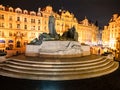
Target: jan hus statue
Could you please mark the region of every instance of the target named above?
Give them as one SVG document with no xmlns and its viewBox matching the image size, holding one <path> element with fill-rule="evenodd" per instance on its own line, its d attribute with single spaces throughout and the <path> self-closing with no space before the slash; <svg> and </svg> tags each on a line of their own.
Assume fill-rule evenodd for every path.
<svg viewBox="0 0 120 90">
<path fill-rule="evenodd" d="M 49 17 L 49 25 L 48 23 L 49 29 L 49 33 L 52 37 L 56 36 L 57 32 L 56 34 L 55 25 L 55 19 L 53 15 L 51 14 Z"/>
<path fill-rule="evenodd" d="M 37 45 L 41 45 L 43 41 L 47 41 L 60 40 L 58 41 L 62 40 L 65 40 L 78 41 L 78 32 L 77 34 L 76 30 L 74 26 L 66 31 L 65 33 L 64 31 L 62 36 L 61 36 L 58 34 L 57 33 L 55 27 L 55 17 L 51 14 L 49 17 L 48 25 L 49 31 L 49 33 L 46 33 L 44 32 L 38 36 L 39 37 L 34 39 L 28 44 Z"/>
</svg>

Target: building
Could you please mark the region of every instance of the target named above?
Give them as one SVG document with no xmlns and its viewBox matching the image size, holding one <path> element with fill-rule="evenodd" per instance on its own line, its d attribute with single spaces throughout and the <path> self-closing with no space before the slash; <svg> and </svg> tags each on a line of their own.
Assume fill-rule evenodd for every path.
<svg viewBox="0 0 120 90">
<path fill-rule="evenodd" d="M 48 20 L 50 15 L 53 14 L 56 20 L 55 25 L 56 30 L 58 34 L 62 35 L 63 32 L 68 30 L 70 28 L 74 26 L 79 34 L 80 38 L 79 37 L 80 42 L 82 42 L 87 43 L 85 42 L 96 43 L 97 41 L 97 39 L 96 39 L 98 27 L 92 24 L 89 24 L 87 21 L 87 19 L 84 20 L 83 23 L 78 23 L 78 22 L 73 13 L 68 12 L 70 11 L 60 10 L 59 13 L 57 13 L 54 12 L 52 7 L 51 6 L 47 6 L 44 8 L 38 8 L 38 10 L 37 12 L 33 11 L 23 10 L 20 8 L 6 7 L 2 5 L 0 5 L 0 49 L 16 49 L 21 48 L 19 49 L 25 48 L 25 45 L 35 38 L 38 37 L 39 34 L 44 32 L 49 33 L 48 24 Z M 92 38 L 89 38 L 90 37 Z"/>
<path fill-rule="evenodd" d="M 79 36 L 79 40 L 82 44 L 83 43 L 90 45 L 97 45 L 98 43 L 97 44 L 98 40 L 98 37 L 97 39 L 98 33 L 99 29 L 98 31 L 99 28 L 92 23 L 89 23 L 88 19 L 85 17 L 85 19 L 78 24 L 78 30 L 77 28 Z"/>
<path fill-rule="evenodd" d="M 120 36 L 120 16 L 117 15 L 119 14 L 113 14 L 113 16 L 110 21 L 108 26 L 104 26 L 104 29 L 102 33 L 102 37 L 103 45 L 108 47 L 112 49 L 117 49 L 117 43 L 118 39 Z"/>
</svg>

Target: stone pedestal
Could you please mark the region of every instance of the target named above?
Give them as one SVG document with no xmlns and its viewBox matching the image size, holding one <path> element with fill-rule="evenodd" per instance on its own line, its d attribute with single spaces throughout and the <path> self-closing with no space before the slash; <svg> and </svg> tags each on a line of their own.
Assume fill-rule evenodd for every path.
<svg viewBox="0 0 120 90">
<path fill-rule="evenodd" d="M 33 56 L 48 57 L 64 57 L 62 58 L 67 57 L 78 57 L 88 55 L 90 55 L 90 47 L 88 46 L 81 46 L 81 44 L 79 42 L 75 41 L 42 41 L 44 42 L 40 45 L 27 45 L 26 47 L 26 51 L 25 55 L 28 56 Z"/>
</svg>

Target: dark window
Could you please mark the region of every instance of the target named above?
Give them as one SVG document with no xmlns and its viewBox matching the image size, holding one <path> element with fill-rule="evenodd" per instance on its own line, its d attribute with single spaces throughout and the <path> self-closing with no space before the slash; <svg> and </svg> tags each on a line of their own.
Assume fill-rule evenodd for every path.
<svg viewBox="0 0 120 90">
<path fill-rule="evenodd" d="M 17 17 L 17 21 L 20 21 L 20 17 Z"/>
</svg>

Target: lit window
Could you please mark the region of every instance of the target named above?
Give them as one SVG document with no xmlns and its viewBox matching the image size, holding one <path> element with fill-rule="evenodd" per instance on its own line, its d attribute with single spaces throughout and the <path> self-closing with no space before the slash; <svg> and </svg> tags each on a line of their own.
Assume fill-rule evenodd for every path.
<svg viewBox="0 0 120 90">
<path fill-rule="evenodd" d="M 4 8 L 2 7 L 0 7 L 0 10 L 4 10 Z"/>
<path fill-rule="evenodd" d="M 20 29 L 20 24 L 17 24 L 17 29 Z"/>
<path fill-rule="evenodd" d="M 17 21 L 20 21 L 20 17 L 17 17 Z"/>
<path fill-rule="evenodd" d="M 31 23 L 35 23 L 35 19 L 31 19 Z"/>
<path fill-rule="evenodd" d="M 27 22 L 27 18 L 24 18 L 24 22 Z"/>
<path fill-rule="evenodd" d="M 40 20 L 38 20 L 38 24 L 40 24 Z"/>
<path fill-rule="evenodd" d="M 35 30 L 35 26 L 31 26 L 31 30 Z"/>
<path fill-rule="evenodd" d="M 3 19 L 4 21 L 4 15 L 0 15 L 0 19 Z"/>
<path fill-rule="evenodd" d="M 12 21 L 12 16 L 11 17 L 10 15 L 9 20 Z"/>
<path fill-rule="evenodd" d="M 27 29 L 27 25 L 26 26 L 25 24 L 24 29 Z"/>
<path fill-rule="evenodd" d="M 9 7 L 9 11 L 12 12 L 13 12 L 13 8 L 11 7 Z"/>
<path fill-rule="evenodd" d="M 17 13 L 22 13 L 22 10 L 20 8 L 16 8 L 15 11 Z"/>
<path fill-rule="evenodd" d="M 12 28 L 12 23 L 9 23 L 9 28 Z"/>
<path fill-rule="evenodd" d="M 40 26 L 38 26 L 38 30 L 40 30 Z"/>
<path fill-rule="evenodd" d="M 9 32 L 9 36 L 12 36 L 12 32 Z"/>
<path fill-rule="evenodd" d="M 4 27 L 4 23 L 0 23 L 0 27 Z"/>
<path fill-rule="evenodd" d="M 28 11 L 26 10 L 23 11 L 24 14 L 28 14 Z"/>
</svg>

